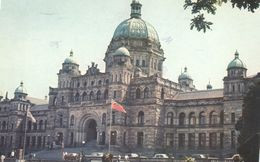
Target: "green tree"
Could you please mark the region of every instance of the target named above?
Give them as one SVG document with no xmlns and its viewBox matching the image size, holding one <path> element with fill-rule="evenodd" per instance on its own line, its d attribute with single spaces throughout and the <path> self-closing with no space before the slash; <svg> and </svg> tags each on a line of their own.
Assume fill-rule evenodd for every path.
<svg viewBox="0 0 260 162">
<path fill-rule="evenodd" d="M 240 145 L 238 149 L 239 154 L 242 156 L 245 161 L 246 162 L 252 162 L 257 161 L 258 157 L 259 146 L 259 138 L 257 134 L 260 133 L 260 106 L 259 108 L 260 102 L 260 72 L 257 77 L 252 82 L 248 92 L 244 99 L 242 118 L 238 121 L 236 125 L 236 129 L 240 131 L 240 134 L 238 138 L 238 142 Z"/>
<path fill-rule="evenodd" d="M 221 6 L 224 3 L 231 3 L 234 9 L 234 7 L 236 7 L 240 9 L 245 9 L 249 11 L 254 13 L 256 9 L 258 9 L 259 8 L 260 0 L 185 0 L 184 9 L 191 8 L 191 13 L 195 15 L 193 19 L 191 19 L 191 21 L 190 26 L 191 30 L 195 27 L 198 31 L 202 31 L 205 33 L 207 29 L 210 30 L 211 30 L 211 26 L 213 23 L 209 21 L 206 20 L 204 16 L 205 13 L 212 14 L 214 15 L 216 13 L 217 7 L 217 6 Z"/>
</svg>

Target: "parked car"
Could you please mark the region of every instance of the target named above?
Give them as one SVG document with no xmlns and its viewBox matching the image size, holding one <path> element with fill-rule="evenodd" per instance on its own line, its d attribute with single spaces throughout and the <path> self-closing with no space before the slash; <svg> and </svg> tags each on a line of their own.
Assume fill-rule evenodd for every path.
<svg viewBox="0 0 260 162">
<path fill-rule="evenodd" d="M 207 159 L 207 156 L 203 154 L 192 154 L 191 157 L 197 159 L 195 160 L 202 159 Z"/>
<path fill-rule="evenodd" d="M 102 152 L 93 152 L 92 154 L 91 152 L 91 156 L 98 157 L 103 157 L 104 153 Z"/>
<path fill-rule="evenodd" d="M 160 158 L 165 159 L 170 157 L 166 154 L 156 154 L 152 157 L 155 158 Z"/>
<path fill-rule="evenodd" d="M 139 154 L 135 153 L 127 153 L 126 155 L 130 158 L 138 158 L 139 156 Z"/>
</svg>

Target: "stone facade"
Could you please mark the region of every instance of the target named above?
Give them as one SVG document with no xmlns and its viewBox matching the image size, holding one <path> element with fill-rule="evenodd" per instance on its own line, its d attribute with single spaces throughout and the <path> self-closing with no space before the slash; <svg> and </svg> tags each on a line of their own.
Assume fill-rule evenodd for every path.
<svg viewBox="0 0 260 162">
<path fill-rule="evenodd" d="M 58 74 L 58 84 L 57 88 L 50 87 L 48 104 L 42 101 L 29 98 L 22 84 L 16 89 L 14 99 L 5 98 L 0 103 L 0 147 L 9 150 L 23 147 L 25 113 L 28 108 L 37 120 L 35 124 L 28 120 L 25 144 L 29 150 L 37 150 L 62 144 L 66 147 L 76 147 L 81 146 L 83 141 L 95 141 L 97 145 L 107 147 L 110 139 L 113 148 L 128 151 L 136 151 L 167 152 L 175 154 L 206 153 L 220 156 L 234 153 L 237 146 L 236 142 L 237 134 L 234 127 L 237 120 L 241 117 L 242 111 L 243 96 L 247 90 L 246 85 L 249 79 L 246 75 L 246 68 L 238 59 L 238 52 L 227 70 L 227 74 L 224 78 L 224 89 L 213 89 L 209 84 L 207 90 L 197 90 L 193 84 L 192 78 L 188 74 L 187 69 L 179 76 L 178 83 L 162 78 L 163 71 L 162 66 L 165 59 L 157 33 L 151 25 L 141 19 L 141 4 L 137 1 L 132 1 L 131 17 L 118 26 L 106 52 L 104 60 L 106 64 L 105 72 L 100 71 L 97 64 L 93 63 L 88 68 L 85 74 L 81 74 L 78 63 L 73 59 L 73 51 L 65 60 Z M 123 105 L 127 113 L 111 111 L 111 99 Z M 109 126 L 111 121 L 111 131 Z"/>
</svg>

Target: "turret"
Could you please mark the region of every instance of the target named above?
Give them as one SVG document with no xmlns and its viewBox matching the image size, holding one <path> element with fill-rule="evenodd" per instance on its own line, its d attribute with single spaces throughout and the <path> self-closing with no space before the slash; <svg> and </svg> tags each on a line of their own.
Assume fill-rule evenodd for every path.
<svg viewBox="0 0 260 162">
<path fill-rule="evenodd" d="M 79 64 L 74 60 L 73 55 L 73 51 L 71 51 L 69 57 L 65 59 L 62 65 L 62 69 L 59 71 L 58 76 L 58 87 L 61 88 L 69 88 L 71 85 L 70 81 L 72 77 L 80 75 L 79 66 Z"/>
<path fill-rule="evenodd" d="M 237 97 L 241 97 L 245 91 L 244 84 L 244 80 L 246 77 L 246 72 L 247 70 L 245 64 L 241 61 L 239 57 L 239 54 L 236 50 L 235 54 L 235 58 L 228 64 L 227 71 L 227 76 L 223 78 L 224 82 L 224 94 L 226 97 L 230 97 L 232 98 Z"/>
<path fill-rule="evenodd" d="M 14 95 L 14 99 L 19 100 L 26 100 L 27 92 L 24 86 L 23 82 L 21 82 L 19 86 L 15 89 Z"/>
<path fill-rule="evenodd" d="M 182 88 L 187 89 L 194 89 L 195 87 L 193 84 L 193 80 L 190 75 L 189 75 L 187 71 L 187 67 L 185 67 L 184 70 L 185 71 L 181 73 L 178 78 L 178 81 Z"/>
<path fill-rule="evenodd" d="M 208 82 L 206 89 L 207 87 L 207 90 L 212 90 L 213 87 L 212 86 L 209 80 L 209 84 Z"/>
</svg>

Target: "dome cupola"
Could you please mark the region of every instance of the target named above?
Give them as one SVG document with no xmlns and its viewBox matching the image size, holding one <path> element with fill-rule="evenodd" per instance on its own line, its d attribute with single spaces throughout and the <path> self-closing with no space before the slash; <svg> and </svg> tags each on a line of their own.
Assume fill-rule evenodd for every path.
<svg viewBox="0 0 260 162">
<path fill-rule="evenodd" d="M 178 80 L 180 81 L 181 80 L 192 80 L 191 76 L 189 75 L 187 71 L 187 67 L 185 67 L 184 70 L 183 74 L 182 72 L 180 76 L 179 74 Z"/>
<path fill-rule="evenodd" d="M 207 85 L 207 90 L 212 90 L 213 87 L 212 86 L 209 80 L 209 83 Z"/>
<path fill-rule="evenodd" d="M 113 56 L 129 56 L 130 58 L 130 54 L 128 50 L 128 49 L 122 46 L 123 47 L 118 48 L 114 53 Z"/>
<path fill-rule="evenodd" d="M 239 59 L 239 54 L 236 50 L 235 57 L 228 65 L 227 70 L 234 68 L 241 68 L 246 69 L 246 65 Z"/>
<path fill-rule="evenodd" d="M 26 98 L 27 94 L 27 92 L 24 86 L 24 83 L 22 82 L 20 82 L 20 85 L 15 89 L 14 96 L 15 94 L 14 98 L 16 99 L 20 99 L 24 100 Z"/>
<path fill-rule="evenodd" d="M 159 43 L 159 38 L 157 33 L 153 26 L 147 22 L 142 19 L 141 18 L 141 10 L 142 4 L 140 4 L 140 2 L 136 0 L 133 0 L 131 6 L 131 15 L 130 19 L 128 19 L 120 23 L 117 27 L 115 31 L 113 36 L 113 40 L 124 38 L 145 39 L 151 40 L 151 41 Z"/>
<path fill-rule="evenodd" d="M 70 53 L 69 57 L 68 57 L 64 60 L 64 64 L 77 64 L 77 63 L 73 58 L 73 52 L 71 49 Z"/>
</svg>

